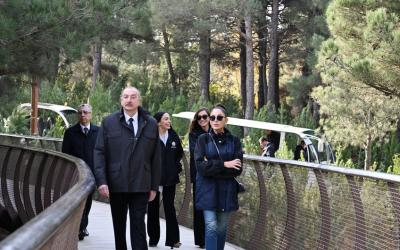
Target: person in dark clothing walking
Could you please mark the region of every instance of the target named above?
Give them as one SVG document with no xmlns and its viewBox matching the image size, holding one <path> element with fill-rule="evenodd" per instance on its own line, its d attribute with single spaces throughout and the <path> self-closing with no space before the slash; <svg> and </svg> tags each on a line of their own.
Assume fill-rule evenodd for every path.
<svg viewBox="0 0 400 250">
<path fill-rule="evenodd" d="M 226 109 L 221 105 L 217 105 L 211 110 L 210 117 L 211 131 L 200 136 L 197 141 L 195 149 L 195 161 L 197 169 L 196 184 L 196 209 L 203 210 L 205 222 L 205 246 L 207 250 L 220 250 L 224 249 L 226 237 L 227 226 L 231 212 L 238 210 L 239 206 L 238 201 L 238 183 L 235 177 L 240 175 L 242 171 L 242 167 L 243 153 L 241 144 L 239 139 L 231 134 L 225 127 L 228 120 Z"/>
<path fill-rule="evenodd" d="M 121 110 L 104 118 L 100 128 L 94 152 L 94 160 L 96 184 L 101 195 L 109 197 L 114 230 L 115 244 L 115 250 L 127 250 L 126 237 L 126 228 L 127 214 L 129 210 L 130 224 L 130 236 L 132 249 L 137 250 L 147 249 L 145 218 L 148 202 L 154 199 L 160 184 L 161 172 L 161 166 L 160 162 L 161 156 L 157 122 L 151 115 L 140 106 L 141 98 L 139 90 L 133 87 L 126 87 L 121 94 Z"/>
<path fill-rule="evenodd" d="M 301 140 L 300 144 L 296 146 L 294 153 L 294 160 L 301 160 L 301 152 L 303 153 L 303 157 L 305 161 L 308 161 L 308 159 L 307 146 L 304 141 L 305 140 Z"/>
<path fill-rule="evenodd" d="M 149 203 L 148 207 L 147 224 L 147 232 L 149 236 L 149 247 L 156 247 L 158 243 L 160 236 L 159 210 L 160 202 L 160 193 L 162 193 L 164 210 L 166 223 L 166 237 L 165 246 L 168 246 L 172 248 L 178 248 L 181 246 L 180 239 L 179 228 L 176 215 L 176 210 L 174 205 L 176 186 L 179 182 L 179 174 L 182 170 L 181 160 L 183 155 L 183 148 L 179 137 L 175 131 L 171 127 L 171 123 L 169 114 L 165 112 L 159 112 L 154 115 L 154 117 L 158 123 L 161 151 L 161 163 L 162 169 L 160 186 L 155 199 Z"/>
<path fill-rule="evenodd" d="M 190 174 L 193 190 L 193 225 L 194 237 L 195 245 L 197 245 L 201 248 L 205 248 L 205 229 L 203 211 L 195 208 L 195 204 L 196 196 L 195 197 L 196 189 L 196 174 L 197 172 L 194 159 L 194 152 L 197 140 L 199 136 L 205 133 L 208 133 L 210 129 L 209 110 L 205 108 L 200 108 L 195 114 L 193 119 L 190 125 L 189 132 L 189 140 L 190 162 Z"/>
<path fill-rule="evenodd" d="M 260 138 L 260 147 L 262 151 L 261 156 L 270 157 L 275 157 L 275 153 L 276 149 L 275 144 L 268 138 L 270 137 L 264 137 Z"/>
<path fill-rule="evenodd" d="M 93 161 L 93 151 L 98 133 L 99 128 L 95 125 L 91 124 L 92 114 L 92 107 L 88 104 L 81 104 L 78 109 L 79 122 L 75 125 L 69 128 L 65 131 L 62 146 L 62 152 L 83 159 L 93 172 L 94 168 Z M 79 240 L 83 240 L 85 236 L 89 236 L 89 232 L 87 230 L 89 213 L 91 208 L 92 202 L 92 195 L 89 195 L 86 201 L 85 207 L 83 212 L 78 235 Z"/>
</svg>

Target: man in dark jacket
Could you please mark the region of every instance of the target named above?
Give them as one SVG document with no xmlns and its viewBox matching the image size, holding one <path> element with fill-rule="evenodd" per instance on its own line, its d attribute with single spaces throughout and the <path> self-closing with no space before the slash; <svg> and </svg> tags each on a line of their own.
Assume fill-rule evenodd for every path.
<svg viewBox="0 0 400 250">
<path fill-rule="evenodd" d="M 104 118 L 99 133 L 94 152 L 95 177 L 99 192 L 103 196 L 109 197 L 113 222 L 115 242 L 115 249 L 127 249 L 126 238 L 126 227 L 127 213 L 129 209 L 130 221 L 131 243 L 132 249 L 147 249 L 145 224 L 144 220 L 148 202 L 155 198 L 160 182 L 161 173 L 160 154 L 160 148 L 157 123 L 146 110 L 140 107 L 140 93 L 135 87 L 126 87 L 121 93 L 121 111 L 112 114 Z"/>
<path fill-rule="evenodd" d="M 262 156 L 271 157 L 275 157 L 275 153 L 276 149 L 275 145 L 271 140 L 269 137 L 262 137 L 260 140 L 260 146 L 262 150 Z"/>
<path fill-rule="evenodd" d="M 62 147 L 62 152 L 83 159 L 88 165 L 93 172 L 94 168 L 93 161 L 93 152 L 98 132 L 98 127 L 90 123 L 92 118 L 92 107 L 88 104 L 83 104 L 78 107 L 79 122 L 75 125 L 69 128 L 65 132 Z M 88 236 L 89 234 L 86 228 L 88 224 L 88 218 L 92 203 L 92 197 L 93 196 L 89 195 L 86 202 L 82 217 L 78 236 L 79 240 L 83 240 L 85 236 Z"/>
<path fill-rule="evenodd" d="M 294 160 L 300 160 L 301 158 L 301 152 L 303 152 L 303 157 L 305 161 L 308 161 L 307 152 L 307 146 L 304 141 L 305 140 L 301 140 L 300 144 L 296 146 L 294 153 Z"/>
</svg>

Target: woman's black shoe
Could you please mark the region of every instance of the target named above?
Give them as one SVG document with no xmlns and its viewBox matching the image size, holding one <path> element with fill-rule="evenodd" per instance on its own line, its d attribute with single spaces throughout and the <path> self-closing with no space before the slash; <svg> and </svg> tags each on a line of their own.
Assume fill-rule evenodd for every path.
<svg viewBox="0 0 400 250">
<path fill-rule="evenodd" d="M 164 244 L 167 246 L 171 247 L 171 249 L 175 248 L 179 248 L 182 244 L 181 242 L 177 242 L 177 243 L 172 244 L 174 245 Z"/>
</svg>

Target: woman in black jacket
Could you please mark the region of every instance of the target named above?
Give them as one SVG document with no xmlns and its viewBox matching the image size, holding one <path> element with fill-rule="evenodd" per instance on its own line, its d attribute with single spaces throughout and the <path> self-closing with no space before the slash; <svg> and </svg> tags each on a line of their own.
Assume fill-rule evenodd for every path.
<svg viewBox="0 0 400 250">
<path fill-rule="evenodd" d="M 241 144 L 239 139 L 231 134 L 225 127 L 228 120 L 225 108 L 221 105 L 217 105 L 211 110 L 210 117 L 211 131 L 200 136 L 197 141 L 195 149 L 195 161 L 197 170 L 196 183 L 196 208 L 203 211 L 205 222 L 205 247 L 209 250 L 223 250 L 225 243 L 227 226 L 231 212 L 239 209 L 238 198 L 238 183 L 235 178 L 242 173 L 242 167 L 243 153 Z"/>
<path fill-rule="evenodd" d="M 205 244 L 205 229 L 204 222 L 203 211 L 195 209 L 196 178 L 196 168 L 194 158 L 194 151 L 197 140 L 199 136 L 205 133 L 208 133 L 210 128 L 209 114 L 209 110 L 205 108 L 200 108 L 195 114 L 190 126 L 189 133 L 189 139 L 190 161 L 190 173 L 191 181 L 193 184 L 193 226 L 195 245 L 197 245 L 201 248 L 204 248 Z"/>
<path fill-rule="evenodd" d="M 174 205 L 176 186 L 179 181 L 179 174 L 182 170 L 181 160 L 183 155 L 183 148 L 179 137 L 175 131 L 171 127 L 171 123 L 169 114 L 165 112 L 158 112 L 153 116 L 158 121 L 161 150 L 161 163 L 162 167 L 160 187 L 155 199 L 148 204 L 147 229 L 149 237 L 149 246 L 153 247 L 157 246 L 160 236 L 159 212 L 160 198 L 160 192 L 162 192 L 164 209 L 166 222 L 166 237 L 165 246 L 179 248 L 181 245 L 180 241 L 179 228 L 176 216 L 176 211 Z"/>
</svg>

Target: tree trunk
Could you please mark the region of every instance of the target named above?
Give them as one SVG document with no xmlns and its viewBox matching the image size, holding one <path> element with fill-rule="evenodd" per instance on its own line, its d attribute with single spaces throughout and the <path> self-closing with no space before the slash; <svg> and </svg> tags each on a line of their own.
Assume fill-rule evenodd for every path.
<svg viewBox="0 0 400 250">
<path fill-rule="evenodd" d="M 309 97 L 307 105 L 308 109 L 312 116 L 312 119 L 315 125 L 318 126 L 319 121 L 320 117 L 320 111 L 319 113 L 320 107 L 320 106 L 317 102 L 310 98 Z"/>
<path fill-rule="evenodd" d="M 259 85 L 258 90 L 258 108 L 260 108 L 265 105 L 266 105 L 266 99 L 268 91 L 267 90 L 266 68 L 267 67 L 266 52 L 267 47 L 266 46 L 266 42 L 265 27 L 263 28 L 264 25 L 260 22 L 259 23 L 259 29 L 257 33 L 259 39 L 258 43 L 259 47 L 259 64 L 258 69 L 259 77 L 258 81 Z"/>
<path fill-rule="evenodd" d="M 246 104 L 247 100 L 246 99 L 246 48 L 246 38 L 244 34 L 245 34 L 245 25 L 244 20 L 242 23 L 241 21 L 240 34 L 240 45 L 239 43 L 240 51 L 240 73 L 241 79 L 240 83 L 241 95 L 242 114 L 242 118 L 243 117 L 245 116 Z"/>
<path fill-rule="evenodd" d="M 30 131 L 31 135 L 37 135 L 38 133 L 38 125 L 37 127 L 38 121 L 38 112 L 39 92 L 39 87 L 40 81 L 38 76 L 34 75 L 33 77 L 32 75 L 32 80 L 31 87 L 32 85 L 31 92 L 31 112 Z"/>
<path fill-rule="evenodd" d="M 372 142 L 371 137 L 369 134 L 366 142 L 365 145 L 365 155 L 364 166 L 364 170 L 373 170 L 371 169 L 372 151 Z"/>
<path fill-rule="evenodd" d="M 177 89 L 176 77 L 173 66 L 171 58 L 170 49 L 170 45 L 168 37 L 168 34 L 166 30 L 165 25 L 163 25 L 162 29 L 164 44 L 164 51 L 170 77 L 170 81 L 173 89 L 173 92 L 176 93 Z"/>
<path fill-rule="evenodd" d="M 48 71 L 47 77 L 50 83 L 54 84 L 56 82 L 56 78 L 58 74 L 59 67 L 60 61 L 60 49 L 57 48 L 48 52 L 48 56 L 47 73 Z"/>
<path fill-rule="evenodd" d="M 200 85 L 200 98 L 203 104 L 209 101 L 209 95 L 210 73 L 211 54 L 210 43 L 210 30 L 205 30 L 207 31 L 200 32 L 199 35 L 199 63 Z"/>
<path fill-rule="evenodd" d="M 97 40 L 93 45 L 93 50 L 92 54 L 93 64 L 92 82 L 91 91 L 93 92 L 95 89 L 97 83 L 97 79 L 98 77 L 101 73 L 101 67 L 102 49 L 102 44 L 100 40 Z"/>
<path fill-rule="evenodd" d="M 246 87 L 247 91 L 246 100 L 247 100 L 246 104 L 245 119 L 253 119 L 254 111 L 254 69 L 253 52 L 252 29 L 252 22 L 251 17 L 248 12 L 245 16 L 246 43 Z M 248 130 L 245 128 L 244 133 L 245 137 L 248 133 Z"/>
<path fill-rule="evenodd" d="M 272 12 L 270 32 L 270 51 L 269 70 L 268 89 L 267 102 L 271 104 L 268 107 L 269 112 L 276 112 L 279 107 L 279 47 L 278 36 L 279 14 L 279 0 L 272 0 Z"/>
<path fill-rule="evenodd" d="M 258 19 L 258 28 L 257 32 L 259 40 L 258 42 L 259 50 L 259 67 L 258 65 L 259 73 L 259 78 L 258 83 L 259 81 L 258 98 L 258 109 L 267 104 L 267 97 L 268 93 L 267 78 L 266 72 L 268 60 L 267 59 L 267 52 L 268 24 L 266 19 L 268 8 L 268 1 L 261 1 L 262 7 Z"/>
<path fill-rule="evenodd" d="M 397 130 L 396 131 L 397 135 L 397 139 L 400 144 L 400 118 L 399 116 L 397 123 Z"/>
</svg>

